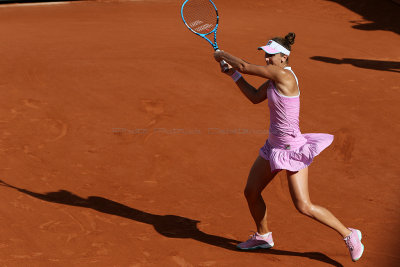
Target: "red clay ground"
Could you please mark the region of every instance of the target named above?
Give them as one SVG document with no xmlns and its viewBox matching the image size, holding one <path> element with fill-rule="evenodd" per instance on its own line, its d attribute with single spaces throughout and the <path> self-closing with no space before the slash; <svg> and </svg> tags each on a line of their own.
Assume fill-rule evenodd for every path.
<svg viewBox="0 0 400 267">
<path fill-rule="evenodd" d="M 220 47 L 252 62 L 263 65 L 263 57 L 255 48 L 271 37 L 292 31 L 298 34 L 291 58 L 292 67 L 300 79 L 302 94 L 301 127 L 303 132 L 333 133 L 336 137 L 333 145 L 321 154 L 310 167 L 310 188 L 312 201 L 327 207 L 346 225 L 359 228 L 364 232 L 365 255 L 358 263 L 352 263 L 342 239 L 335 232 L 297 213 L 291 202 L 283 173 L 276 178 L 264 193 L 269 209 L 269 220 L 276 246 L 272 250 L 250 253 L 240 252 L 234 249 L 237 242 L 245 240 L 254 228 L 242 191 L 251 165 L 267 137 L 268 113 L 266 102 L 255 106 L 244 98 L 229 78 L 220 73 L 208 44 L 188 31 L 180 20 L 180 1 L 84 2 L 50 6 L 0 6 L 0 71 L 1 180 L 0 211 L 0 266 L 399 266 L 399 167 L 397 157 L 399 146 L 399 36 L 392 31 L 368 31 L 352 28 L 354 20 L 363 23 L 362 16 L 336 3 L 319 0 L 252 1 L 251 5 L 241 1 L 217 0 L 217 5 L 221 14 Z M 251 82 L 262 83 L 261 79 L 249 78 Z"/>
</svg>

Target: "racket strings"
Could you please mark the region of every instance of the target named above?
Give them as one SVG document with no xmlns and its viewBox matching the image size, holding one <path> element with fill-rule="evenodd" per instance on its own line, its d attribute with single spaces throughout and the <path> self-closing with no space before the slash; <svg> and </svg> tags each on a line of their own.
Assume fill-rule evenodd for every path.
<svg viewBox="0 0 400 267">
<path fill-rule="evenodd" d="M 189 28 L 196 32 L 201 34 L 205 34 L 209 33 L 213 31 L 217 24 L 217 13 L 215 8 L 213 4 L 208 0 L 190 0 L 184 5 L 182 13 L 185 21 Z"/>
</svg>

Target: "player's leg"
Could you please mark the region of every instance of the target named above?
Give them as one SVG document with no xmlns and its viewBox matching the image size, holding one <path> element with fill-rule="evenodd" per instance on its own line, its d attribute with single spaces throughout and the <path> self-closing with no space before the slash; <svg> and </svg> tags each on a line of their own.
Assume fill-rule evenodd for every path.
<svg viewBox="0 0 400 267">
<path fill-rule="evenodd" d="M 308 167 L 297 172 L 293 172 L 287 171 L 287 175 L 289 183 L 289 187 L 293 202 L 298 210 L 302 213 L 328 226 L 335 230 L 340 234 L 341 234 L 349 250 L 352 260 L 356 261 L 360 259 L 364 250 L 364 246 L 361 242 L 362 236 L 360 230 L 345 227 L 330 211 L 323 207 L 312 204 L 310 200 L 308 188 Z"/>
<path fill-rule="evenodd" d="M 269 161 L 266 160 L 259 156 L 255 161 L 250 171 L 246 186 L 244 193 L 252 216 L 256 225 L 257 231 L 251 238 L 244 242 L 237 245 L 238 249 L 246 250 L 262 248 L 270 248 L 274 246 L 274 243 L 272 238 L 272 234 L 269 230 L 267 224 L 267 213 L 266 206 L 261 194 L 263 190 L 275 176 L 278 173 L 272 173 L 270 168 Z"/>
<path fill-rule="evenodd" d="M 261 194 L 264 189 L 272 180 L 276 176 L 277 172 L 272 173 L 270 168 L 269 161 L 266 160 L 259 156 L 258 156 L 253 165 L 250 171 L 246 186 L 244 192 L 250 211 L 255 223 L 257 228 L 257 232 L 262 235 L 269 232 L 267 224 L 267 212 L 266 205 L 263 199 Z"/>
<path fill-rule="evenodd" d="M 297 172 L 293 172 L 287 171 L 287 175 L 289 186 L 289 188 L 293 202 L 295 206 L 299 212 L 312 218 L 330 227 L 335 230 L 344 237 L 348 236 L 352 232 L 347 228 L 327 209 L 317 205 L 312 204 L 309 196 L 308 183 L 308 167 Z"/>
</svg>

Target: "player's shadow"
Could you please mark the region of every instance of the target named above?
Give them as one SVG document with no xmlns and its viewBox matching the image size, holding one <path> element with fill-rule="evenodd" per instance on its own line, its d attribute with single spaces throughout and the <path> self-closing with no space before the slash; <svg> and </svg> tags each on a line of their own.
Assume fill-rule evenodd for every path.
<svg viewBox="0 0 400 267">
<path fill-rule="evenodd" d="M 382 30 L 391 31 L 400 34 L 400 1 L 397 0 L 397 5 L 394 0 L 390 1 L 374 0 L 324 0 L 337 3 L 358 14 L 362 16 L 362 20 L 350 21 L 355 24 L 352 27 L 356 29 L 369 31 L 378 30 Z"/>
<path fill-rule="evenodd" d="M 0 4 L 21 4 L 40 3 L 57 2 L 62 2 L 66 1 L 70 2 L 75 1 L 81 1 L 79 0 L 0 0 Z"/>
<path fill-rule="evenodd" d="M 153 226 L 158 233 L 166 237 L 173 238 L 189 238 L 214 246 L 237 252 L 240 251 L 235 247 L 240 241 L 223 237 L 205 233 L 198 229 L 197 225 L 200 221 L 187 218 L 175 215 L 161 215 L 153 214 L 139 210 L 105 198 L 96 196 L 90 196 L 85 199 L 65 190 L 60 190 L 56 192 L 38 193 L 7 184 L 0 179 L 0 185 L 15 189 L 22 193 L 41 200 L 49 202 L 92 209 L 104 213 L 119 216 L 139 222 L 148 224 Z M 260 253 L 289 256 L 304 257 L 323 262 L 336 266 L 343 266 L 338 262 L 319 252 L 296 252 L 274 249 L 253 251 L 251 252 Z"/>
<path fill-rule="evenodd" d="M 333 64 L 348 64 L 361 68 L 378 70 L 383 71 L 388 71 L 393 72 L 400 73 L 400 62 L 394 61 L 386 61 L 372 60 L 358 59 L 346 58 L 340 59 L 328 57 L 318 56 L 314 56 L 310 58 L 317 61 L 320 61 Z"/>
</svg>

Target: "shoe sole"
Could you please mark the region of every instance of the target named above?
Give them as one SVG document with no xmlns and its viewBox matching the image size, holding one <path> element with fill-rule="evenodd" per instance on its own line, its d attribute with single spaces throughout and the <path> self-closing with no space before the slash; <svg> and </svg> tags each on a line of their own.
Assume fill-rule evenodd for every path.
<svg viewBox="0 0 400 267">
<path fill-rule="evenodd" d="M 237 247 L 238 249 L 243 250 L 248 250 L 263 249 L 268 249 L 273 247 L 274 245 L 274 243 L 270 244 L 266 244 L 260 245 L 254 247 L 246 248 L 242 248 L 238 246 Z"/>
<path fill-rule="evenodd" d="M 353 262 L 358 261 L 361 257 L 364 251 L 364 245 L 361 243 L 362 249 L 362 251 L 360 257 L 356 258 L 357 259 L 353 259 L 352 258 Z M 361 242 L 362 236 L 361 231 L 357 230 L 356 229 L 360 242 Z"/>
</svg>

